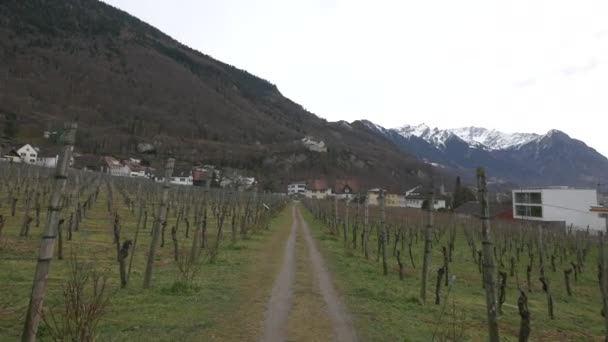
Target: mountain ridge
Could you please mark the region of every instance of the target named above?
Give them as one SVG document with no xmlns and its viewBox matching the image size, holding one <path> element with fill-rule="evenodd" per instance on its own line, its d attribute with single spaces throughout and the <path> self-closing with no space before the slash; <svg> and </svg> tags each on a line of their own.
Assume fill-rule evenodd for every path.
<svg viewBox="0 0 608 342">
<path fill-rule="evenodd" d="M 200 164 L 211 164 L 238 169 L 261 180 L 261 188 L 277 191 L 292 179 L 329 178 L 359 178 L 362 186 L 380 186 L 400 190 L 428 179 L 426 166 L 411 155 L 404 153 L 389 141 L 357 124 L 349 125 L 327 122 L 281 94 L 277 86 L 246 71 L 214 59 L 181 43 L 129 14 L 97 0 L 4 0 L 0 5 L 0 126 L 17 127 L 17 133 L 4 137 L 9 141 L 27 141 L 43 146 L 42 132 L 60 127 L 64 121 L 77 120 L 79 124 L 77 147 L 79 153 L 145 157 L 158 167 L 167 156 L 175 157 L 185 167 Z M 307 136 L 326 143 L 327 153 L 310 151 L 301 141 Z M 137 148 L 142 144 L 153 147 L 153 151 L 144 153 Z"/>
<path fill-rule="evenodd" d="M 477 166 L 484 166 L 501 181 L 524 185 L 553 185 L 594 186 L 598 183 L 605 183 L 608 179 L 608 159 L 595 149 L 559 130 L 553 128 L 544 134 L 528 133 L 504 133 L 497 130 L 471 126 L 462 128 L 440 130 L 426 125 L 404 125 L 398 128 L 389 129 L 365 120 L 364 125 L 369 129 L 387 138 L 400 147 L 402 151 L 413 154 L 427 162 L 453 169 L 457 172 L 467 172 Z"/>
</svg>

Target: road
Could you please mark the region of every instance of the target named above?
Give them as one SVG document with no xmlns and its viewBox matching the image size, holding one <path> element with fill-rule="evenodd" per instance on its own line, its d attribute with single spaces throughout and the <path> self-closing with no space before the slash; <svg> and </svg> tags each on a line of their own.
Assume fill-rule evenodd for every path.
<svg viewBox="0 0 608 342">
<path fill-rule="evenodd" d="M 350 342 L 358 340 L 353 324 L 351 316 L 348 312 L 343 300 L 333 285 L 332 277 L 321 254 L 318 249 L 310 231 L 308 224 L 299 211 L 298 207 L 292 206 L 292 221 L 290 234 L 285 242 L 282 264 L 274 282 L 265 317 L 260 341 L 269 342 L 298 341 L 329 341 Z"/>
</svg>

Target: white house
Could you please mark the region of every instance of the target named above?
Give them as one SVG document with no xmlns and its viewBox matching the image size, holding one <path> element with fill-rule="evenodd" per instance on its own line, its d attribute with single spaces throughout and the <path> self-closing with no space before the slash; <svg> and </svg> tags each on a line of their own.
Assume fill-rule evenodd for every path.
<svg viewBox="0 0 608 342">
<path fill-rule="evenodd" d="M 24 163 L 31 164 L 36 164 L 38 156 L 38 152 L 35 148 L 28 144 L 25 144 L 20 148 L 16 150 L 17 153 L 20 157 Z"/>
<path fill-rule="evenodd" d="M 101 159 L 100 171 L 109 174 L 113 176 L 127 176 L 127 177 L 131 175 L 131 169 L 126 165 L 121 162 L 117 159 L 109 156 L 106 156 Z"/>
<path fill-rule="evenodd" d="M 287 191 L 288 195 L 297 195 L 295 194 L 305 195 L 306 191 L 306 182 L 296 182 L 288 184 Z"/>
<path fill-rule="evenodd" d="M 596 189 L 581 189 L 566 187 L 548 187 L 544 188 L 529 188 L 513 190 L 513 215 L 515 219 L 524 219 L 538 221 L 564 222 L 566 226 L 572 226 L 579 229 L 585 229 L 588 227 L 595 230 L 603 230 L 605 225 L 604 219 L 600 218 L 596 213 L 590 212 L 590 208 L 598 206 L 598 198 Z"/>
<path fill-rule="evenodd" d="M 340 179 L 336 180 L 332 191 L 334 196 L 338 199 L 343 199 L 352 200 L 359 195 L 359 187 L 358 182 L 354 179 Z"/>
<path fill-rule="evenodd" d="M 405 201 L 406 207 L 415 208 L 422 208 L 425 202 L 428 198 L 428 194 L 429 190 L 421 186 L 418 186 L 405 192 Z M 441 194 L 441 189 L 438 194 L 437 191 L 434 195 L 434 201 L 433 205 L 434 209 L 444 209 L 447 207 L 446 198 L 445 196 Z"/>
</svg>

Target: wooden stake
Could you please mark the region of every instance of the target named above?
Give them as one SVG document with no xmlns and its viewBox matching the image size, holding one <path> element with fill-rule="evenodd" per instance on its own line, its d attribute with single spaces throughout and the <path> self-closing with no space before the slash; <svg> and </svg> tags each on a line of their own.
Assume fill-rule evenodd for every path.
<svg viewBox="0 0 608 342">
<path fill-rule="evenodd" d="M 428 276 L 429 271 L 431 254 L 432 242 L 433 221 L 434 199 L 434 190 L 432 184 L 427 199 L 428 204 L 427 209 L 427 224 L 425 230 L 425 239 L 424 252 L 422 273 L 421 290 L 421 298 L 424 304 L 426 302 L 426 296 Z"/>
<path fill-rule="evenodd" d="M 41 314 L 44 298 L 46 294 L 48 276 L 50 269 L 50 263 L 53 257 L 53 252 L 59 220 L 62 198 L 65 192 L 67 183 L 67 173 L 75 142 L 77 125 L 76 123 L 71 123 L 66 125 L 66 129 L 62 137 L 64 148 L 56 168 L 54 186 L 49 205 L 49 212 L 47 216 L 47 224 L 39 248 L 39 254 L 35 273 L 34 277 L 32 290 L 22 336 L 22 341 L 35 341 L 41 318 Z"/>
<path fill-rule="evenodd" d="M 482 241 L 483 269 L 484 284 L 486 295 L 486 302 L 488 322 L 489 340 L 492 342 L 499 342 L 499 332 L 497 318 L 497 303 L 495 282 L 494 280 L 495 268 L 493 259 L 492 242 L 490 227 L 490 216 L 488 196 L 486 185 L 486 177 L 484 168 L 477 168 L 478 198 L 481 205 Z"/>
</svg>

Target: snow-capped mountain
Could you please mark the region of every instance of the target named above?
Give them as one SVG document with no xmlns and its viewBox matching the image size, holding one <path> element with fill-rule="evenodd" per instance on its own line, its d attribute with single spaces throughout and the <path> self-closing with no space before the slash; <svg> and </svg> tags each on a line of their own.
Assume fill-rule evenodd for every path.
<svg viewBox="0 0 608 342">
<path fill-rule="evenodd" d="M 449 129 L 432 128 L 424 124 L 412 126 L 408 125 L 392 129 L 387 129 L 368 121 L 363 121 L 364 125 L 372 131 L 384 136 L 406 153 L 412 154 L 432 165 L 436 165 L 455 170 L 459 173 L 468 173 L 477 167 L 485 167 L 492 176 L 499 181 L 511 182 L 521 185 L 555 185 L 594 186 L 598 183 L 608 183 L 608 159 L 581 141 L 572 138 L 558 130 L 550 130 L 546 134 L 524 133 L 507 133 L 480 127 L 468 127 Z"/>
<path fill-rule="evenodd" d="M 499 150 L 517 147 L 538 139 L 540 135 L 532 133 L 505 133 L 492 129 L 490 130 L 485 128 L 472 126 L 452 129 L 440 130 L 437 128 L 432 128 L 423 123 L 415 126 L 406 125 L 402 127 L 393 129 L 406 138 L 412 136 L 416 136 L 425 140 L 438 146 L 445 146 L 445 141 L 454 135 L 471 145 L 490 150 Z"/>
</svg>

